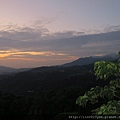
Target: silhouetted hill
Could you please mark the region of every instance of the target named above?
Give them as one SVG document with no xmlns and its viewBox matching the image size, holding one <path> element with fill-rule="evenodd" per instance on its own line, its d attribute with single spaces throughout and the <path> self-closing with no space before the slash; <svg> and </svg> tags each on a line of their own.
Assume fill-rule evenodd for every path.
<svg viewBox="0 0 120 120">
<path fill-rule="evenodd" d="M 106 60 L 112 61 L 118 58 L 118 57 L 115 53 L 111 53 L 113 54 L 109 54 L 104 56 L 93 56 L 82 58 L 80 58 L 72 62 L 68 63 L 67 63 L 61 66 L 67 67 L 72 66 L 78 65 L 79 66 L 81 66 L 91 64 L 97 61 Z"/>
<path fill-rule="evenodd" d="M 22 68 L 18 69 L 4 66 L 0 66 L 0 75 L 4 75 L 16 73 L 30 70 L 32 68 Z"/>
<path fill-rule="evenodd" d="M 40 89 L 44 91 L 57 90 L 63 89 L 72 86 L 78 86 L 82 88 L 84 90 L 88 89 L 87 90 L 93 86 L 98 85 L 103 85 L 108 81 L 102 82 L 104 81 L 96 81 L 96 78 L 93 73 L 93 64 L 90 65 L 82 66 L 62 67 L 58 66 L 50 67 L 42 67 L 33 69 L 25 72 L 3 76 L 0 76 L 0 89 L 1 91 L 10 92 L 16 94 L 23 94 L 34 93 L 34 91 L 36 91 Z"/>
<path fill-rule="evenodd" d="M 2 66 L 0 66 L 0 74 L 11 73 L 16 71 L 18 69 L 8 67 Z"/>
</svg>

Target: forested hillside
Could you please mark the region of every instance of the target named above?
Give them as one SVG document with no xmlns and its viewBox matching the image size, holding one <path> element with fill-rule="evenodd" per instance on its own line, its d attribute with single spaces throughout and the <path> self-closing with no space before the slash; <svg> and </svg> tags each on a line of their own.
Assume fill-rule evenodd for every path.
<svg viewBox="0 0 120 120">
<path fill-rule="evenodd" d="M 14 117 L 17 116 L 14 114 L 19 114 L 22 118 L 26 119 L 30 119 L 31 114 L 33 116 L 41 117 L 50 116 L 51 119 L 56 120 L 61 118 L 61 119 L 65 120 L 67 119 L 69 114 L 90 114 L 91 109 L 95 106 L 88 105 L 88 106 L 89 107 L 85 108 L 80 107 L 75 104 L 76 100 L 79 96 L 80 95 L 82 95 L 88 90 L 92 87 L 98 86 L 103 86 L 108 84 L 110 80 L 104 81 L 96 81 L 96 77 L 94 74 L 94 69 L 93 71 L 94 66 L 93 64 L 84 66 L 60 67 L 58 66 L 48 67 L 44 67 L 36 68 L 25 72 L 14 74 L 13 74 L 6 76 L 0 76 L 0 90 L 2 91 L 0 95 L 1 95 L 0 100 L 0 112 L 3 114 L 7 114 Z"/>
</svg>

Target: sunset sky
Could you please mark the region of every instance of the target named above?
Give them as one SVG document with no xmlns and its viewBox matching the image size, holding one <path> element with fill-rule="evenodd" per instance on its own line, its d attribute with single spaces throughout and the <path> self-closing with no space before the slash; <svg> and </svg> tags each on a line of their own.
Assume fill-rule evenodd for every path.
<svg viewBox="0 0 120 120">
<path fill-rule="evenodd" d="M 92 56 L 98 56 L 111 53 L 117 53 L 120 49 L 120 0 L 0 0 L 0 66 L 6 66 L 16 68 L 23 68 L 44 66 L 51 65 L 58 65 L 72 61 L 77 59 L 81 57 Z"/>
</svg>

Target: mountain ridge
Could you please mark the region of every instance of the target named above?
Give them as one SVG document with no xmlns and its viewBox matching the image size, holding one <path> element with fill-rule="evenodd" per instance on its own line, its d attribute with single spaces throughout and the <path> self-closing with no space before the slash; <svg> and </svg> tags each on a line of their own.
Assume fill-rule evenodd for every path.
<svg viewBox="0 0 120 120">
<path fill-rule="evenodd" d="M 33 68 L 21 68 L 19 69 L 5 66 L 0 65 L 0 75 L 4 75 L 13 73 L 22 72 L 32 69 Z"/>
<path fill-rule="evenodd" d="M 9 74 L 13 73 L 22 72 L 38 68 L 46 69 L 50 68 L 51 69 L 62 67 L 67 67 L 76 66 L 80 66 L 92 64 L 97 61 L 106 60 L 113 61 L 117 59 L 118 59 L 118 58 L 117 54 L 113 53 L 111 53 L 106 55 L 100 56 L 95 56 L 83 57 L 78 59 L 71 62 L 60 65 L 52 66 L 44 66 L 32 68 L 18 68 L 20 69 L 3 66 L 0 66 L 0 75 Z"/>
<path fill-rule="evenodd" d="M 111 53 L 106 55 L 100 56 L 91 56 L 82 58 L 78 58 L 78 59 L 68 63 L 61 65 L 64 67 L 77 66 L 75 65 L 79 66 L 88 65 L 93 63 L 97 61 L 106 60 L 112 61 L 118 59 L 118 55 L 114 53 Z"/>
</svg>

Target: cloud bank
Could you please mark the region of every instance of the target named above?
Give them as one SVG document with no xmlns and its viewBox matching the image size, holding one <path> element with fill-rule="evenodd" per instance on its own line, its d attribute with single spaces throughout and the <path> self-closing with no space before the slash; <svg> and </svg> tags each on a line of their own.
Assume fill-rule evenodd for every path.
<svg viewBox="0 0 120 120">
<path fill-rule="evenodd" d="M 35 26 L 29 26 L 31 27 L 25 26 L 20 27 L 17 25 L 7 25 L 5 26 L 1 26 L 0 33 L 0 62 L 9 66 L 11 65 L 12 66 L 13 65 L 12 61 L 14 62 L 16 59 L 16 65 L 13 66 L 16 67 L 22 67 L 24 66 L 23 61 L 29 64 L 26 65 L 27 68 L 30 64 L 30 63 L 36 61 L 36 63 L 30 65 L 32 66 L 30 67 L 35 66 L 50 65 L 61 64 L 66 62 L 71 61 L 80 57 L 90 56 L 95 55 L 106 54 L 119 51 L 120 41 L 120 26 L 112 26 L 104 29 L 105 33 L 96 33 L 88 35 L 83 31 L 77 32 L 79 31 L 67 31 L 52 33 L 46 28 L 42 26 L 37 27 Z M 40 24 L 40 21 L 39 21 L 34 24 Z M 51 21 L 53 20 L 49 21 L 47 22 L 53 22 Z M 2 61 L 4 60 L 5 62 Z"/>
</svg>

